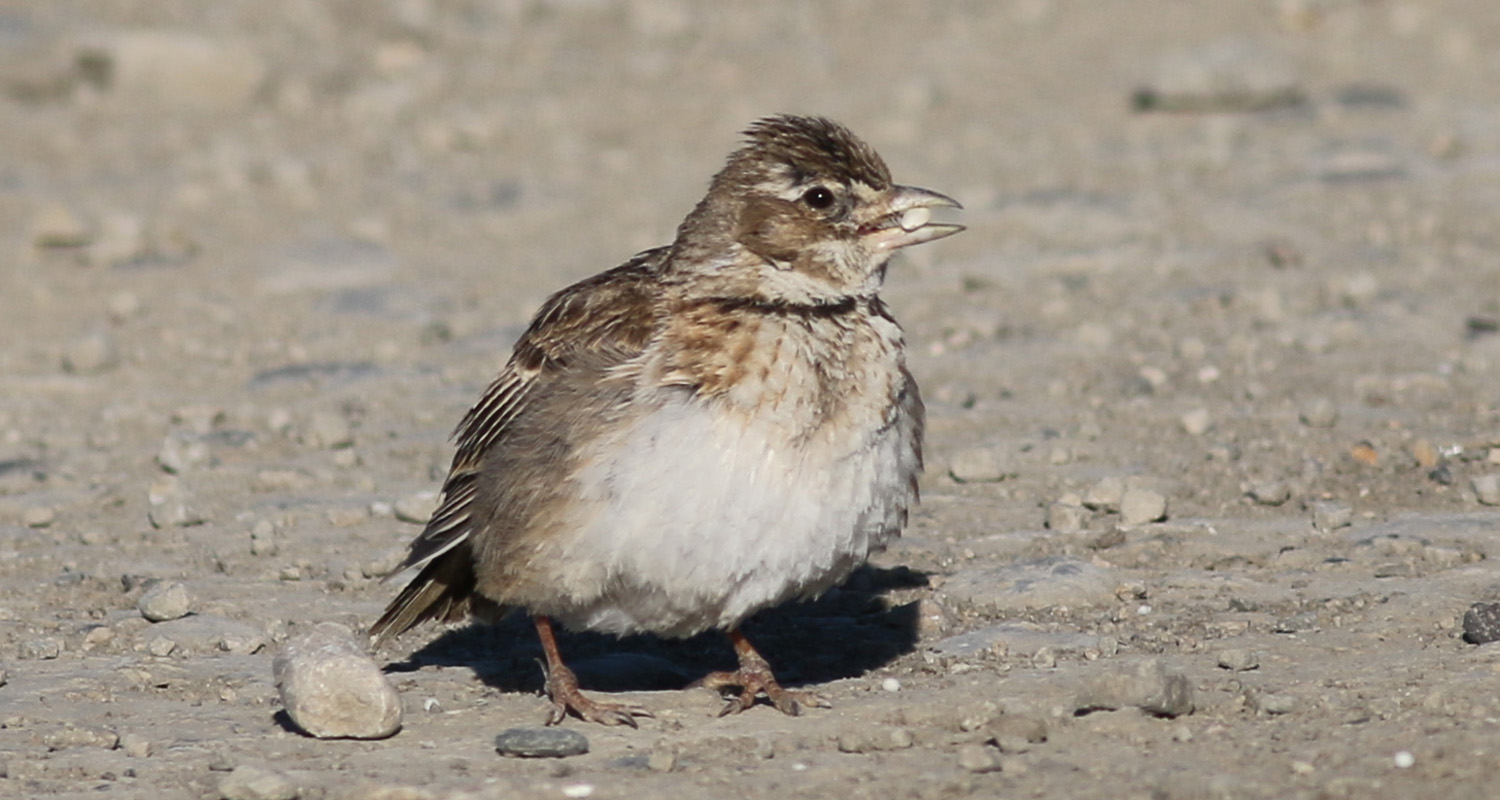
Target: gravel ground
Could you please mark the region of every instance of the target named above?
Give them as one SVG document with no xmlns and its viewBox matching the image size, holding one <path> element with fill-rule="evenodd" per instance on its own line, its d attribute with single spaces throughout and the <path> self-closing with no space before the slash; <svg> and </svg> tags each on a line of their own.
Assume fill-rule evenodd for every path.
<svg viewBox="0 0 1500 800">
<path fill-rule="evenodd" d="M 1500 761 L 1500 650 L 1497 606 L 1500 580 L 1500 18 L 1489 0 L 1216 2 L 785 3 L 579 0 L 0 2 L 0 796 L 49 798 L 948 797 L 1196 798 L 1491 797 Z M 771 611 L 747 628 L 783 677 L 821 691 L 835 706 L 790 719 L 765 706 L 722 720 L 713 694 L 679 687 L 734 660 L 720 637 L 671 642 L 566 636 L 561 644 L 585 683 L 655 709 L 638 731 L 565 723 L 587 738 L 587 754 L 538 760 L 496 754 L 579 745 L 534 735 L 546 713 L 535 641 L 523 621 L 418 631 L 376 655 L 405 704 L 402 731 L 384 740 L 320 740 L 297 733 L 278 698 L 271 661 L 287 641 L 325 622 L 367 626 L 397 588 L 379 581 L 426 515 L 451 453 L 445 435 L 494 374 L 529 314 L 548 292 L 668 239 L 750 119 L 783 110 L 841 119 L 880 150 L 898 178 L 961 198 L 968 233 L 902 256 L 885 295 L 906 328 L 931 418 L 923 506 L 900 543 L 820 602 Z"/>
</svg>

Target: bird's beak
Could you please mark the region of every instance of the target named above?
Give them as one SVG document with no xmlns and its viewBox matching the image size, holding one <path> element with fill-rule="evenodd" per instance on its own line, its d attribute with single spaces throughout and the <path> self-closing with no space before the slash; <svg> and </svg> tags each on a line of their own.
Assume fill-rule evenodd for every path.
<svg viewBox="0 0 1500 800">
<path fill-rule="evenodd" d="M 918 187 L 894 186 L 888 190 L 878 217 L 860 227 L 861 236 L 877 251 L 891 251 L 908 246 L 936 240 L 959 232 L 965 229 L 962 225 L 932 222 L 931 208 L 963 208 L 958 202 L 942 194 Z"/>
</svg>

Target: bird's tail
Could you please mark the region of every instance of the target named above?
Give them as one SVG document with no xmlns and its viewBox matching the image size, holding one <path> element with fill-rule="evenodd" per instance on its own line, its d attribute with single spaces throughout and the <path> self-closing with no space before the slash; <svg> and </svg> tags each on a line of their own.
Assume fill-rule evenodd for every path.
<svg viewBox="0 0 1500 800">
<path fill-rule="evenodd" d="M 378 646 L 422 622 L 432 620 L 447 622 L 467 618 L 474 610 L 476 579 L 469 542 L 463 542 L 428 562 L 387 607 L 379 619 L 370 626 L 368 633 L 372 646 Z"/>
</svg>

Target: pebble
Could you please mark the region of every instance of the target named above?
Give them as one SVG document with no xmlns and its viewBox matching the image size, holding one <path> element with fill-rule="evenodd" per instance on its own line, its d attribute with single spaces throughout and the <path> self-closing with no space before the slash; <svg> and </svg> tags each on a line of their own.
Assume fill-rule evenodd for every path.
<svg viewBox="0 0 1500 800">
<path fill-rule="evenodd" d="M 1049 504 L 1046 514 L 1045 525 L 1048 529 L 1060 532 L 1076 532 L 1084 529 L 1090 517 L 1090 513 L 1084 506 L 1060 501 Z"/>
<path fill-rule="evenodd" d="M 975 447 L 964 449 L 954 453 L 949 460 L 949 473 L 954 480 L 963 483 L 998 482 L 1015 475 L 1017 470 L 1004 464 L 1000 452 L 994 447 Z"/>
<path fill-rule="evenodd" d="M 679 762 L 679 754 L 676 748 L 663 741 L 656 744 L 651 750 L 647 759 L 647 768 L 655 772 L 668 773 L 675 771 Z"/>
<path fill-rule="evenodd" d="M 1258 669 L 1260 665 L 1260 652 L 1246 649 L 1232 648 L 1222 650 L 1217 653 L 1217 663 L 1219 667 L 1235 671 L 1246 671 Z"/>
<path fill-rule="evenodd" d="M 267 646 L 265 635 L 254 626 L 213 614 L 193 614 L 177 619 L 154 623 L 150 629 L 151 634 L 169 639 L 176 649 L 196 653 L 227 652 L 238 654 L 251 654 Z"/>
<path fill-rule="evenodd" d="M 1302 403 L 1299 409 L 1299 418 L 1304 425 L 1316 428 L 1330 428 L 1336 425 L 1339 418 L 1339 412 L 1337 407 L 1331 399 L 1321 396 L 1308 399 Z"/>
<path fill-rule="evenodd" d="M 866 725 L 863 725 L 840 733 L 837 738 L 837 747 L 840 752 L 857 754 L 907 749 L 913 746 L 914 740 L 910 731 L 902 727 L 888 728 Z"/>
<path fill-rule="evenodd" d="M 261 556 L 275 556 L 279 550 L 275 534 L 275 527 L 269 520 L 259 520 L 252 528 L 250 535 L 250 550 L 252 555 Z"/>
<path fill-rule="evenodd" d="M 967 771 L 979 774 L 999 771 L 1001 767 L 998 750 L 987 745 L 969 744 L 959 748 L 958 755 L 959 766 Z"/>
<path fill-rule="evenodd" d="M 143 617 L 152 622 L 160 622 L 177 619 L 187 616 L 192 611 L 192 600 L 185 586 L 177 582 L 158 583 L 147 590 L 137 602 L 137 607 Z"/>
<path fill-rule="evenodd" d="M 119 744 L 119 737 L 115 732 L 102 728 L 83 726 L 74 726 L 70 724 L 60 730 L 54 731 L 43 737 L 43 741 L 48 750 L 95 749 L 112 750 Z"/>
<path fill-rule="evenodd" d="M 1463 615 L 1462 624 L 1465 640 L 1474 644 L 1484 644 L 1500 640 L 1500 603 L 1488 602 L 1480 602 L 1472 605 Z"/>
<path fill-rule="evenodd" d="M 67 344 L 62 352 L 61 365 L 65 372 L 81 375 L 93 375 L 106 372 L 118 366 L 120 362 L 120 352 L 114 338 L 107 333 L 95 332 L 78 337 Z"/>
<path fill-rule="evenodd" d="M 409 495 L 396 501 L 393 507 L 394 514 L 398 520 L 413 524 L 426 524 L 438 506 L 438 493 L 428 490 Z"/>
<path fill-rule="evenodd" d="M 179 474 L 208 462 L 210 455 L 208 445 L 197 435 L 188 431 L 174 430 L 166 435 L 156 455 L 156 460 L 159 466 L 168 473 Z"/>
<path fill-rule="evenodd" d="M 986 725 L 985 732 L 988 741 L 993 742 L 1002 753 L 1024 753 L 1032 749 L 1032 745 L 1047 741 L 1048 735 L 1047 724 L 1043 718 L 1026 714 L 1004 713 Z"/>
<path fill-rule="evenodd" d="M 1277 480 L 1257 482 L 1248 489 L 1247 494 L 1257 504 L 1268 506 L 1279 506 L 1287 502 L 1291 496 L 1291 488 L 1287 483 Z"/>
<path fill-rule="evenodd" d="M 31 224 L 31 233 L 34 246 L 41 248 L 63 248 L 80 247 L 88 244 L 92 239 L 92 234 L 87 224 L 71 209 L 64 205 L 54 204 L 45 207 L 35 215 Z"/>
<path fill-rule="evenodd" d="M 1258 711 L 1271 715 L 1280 715 L 1294 712 L 1301 706 L 1297 698 L 1291 695 L 1275 693 L 1258 694 L 1254 700 L 1255 707 Z"/>
<path fill-rule="evenodd" d="M 949 607 L 973 609 L 982 613 L 1008 612 L 1062 606 L 1075 608 L 1109 604 L 1115 601 L 1114 591 L 1119 581 L 1112 571 L 1085 561 L 1060 557 L 1050 557 L 1031 561 L 960 570 L 943 583 L 941 591 Z"/>
<path fill-rule="evenodd" d="M 271 769 L 247 765 L 238 765 L 219 780 L 218 789 L 220 796 L 224 800 L 296 800 L 301 793 L 289 777 L 282 773 Z"/>
<path fill-rule="evenodd" d="M 1120 500 L 1121 522 L 1125 525 L 1139 525 L 1164 520 L 1167 515 L 1167 498 L 1160 493 L 1149 489 L 1133 487 L 1126 490 Z"/>
<path fill-rule="evenodd" d="M 392 735 L 401 728 L 402 705 L 399 695 L 376 664 L 356 641 L 349 628 L 335 623 L 323 622 L 309 632 L 288 641 L 273 661 L 273 672 L 283 705 L 292 721 L 302 730 L 316 738 L 343 738 L 376 739 Z"/>
<path fill-rule="evenodd" d="M 38 638 L 23 641 L 19 646 L 17 651 L 19 660 L 50 660 L 59 658 L 62 652 L 61 642 L 52 638 Z"/>
<path fill-rule="evenodd" d="M 1198 408 L 1185 413 L 1178 419 L 1184 431 L 1193 436 L 1200 436 L 1206 433 L 1212 426 L 1212 416 L 1207 408 Z"/>
<path fill-rule="evenodd" d="M 113 266 L 137 261 L 147 255 L 148 247 L 143 219 L 133 214 L 117 212 L 105 215 L 100 222 L 98 235 L 85 251 L 86 262 L 93 265 Z"/>
<path fill-rule="evenodd" d="M 223 110 L 241 108 L 253 100 L 269 73 L 267 64 L 247 43 L 224 37 L 214 37 L 186 31 L 139 30 L 116 33 L 85 43 L 76 55 L 85 78 L 130 106 L 150 105 L 173 110 Z"/>
<path fill-rule="evenodd" d="M 882 680 L 881 687 L 884 691 L 891 692 L 899 692 L 902 687 L 901 682 L 897 679 L 893 677 L 887 677 Z"/>
<path fill-rule="evenodd" d="M 46 528 L 56 521 L 56 510 L 48 506 L 32 506 L 26 508 L 22 514 L 22 523 L 28 528 Z"/>
<path fill-rule="evenodd" d="M 1318 530 L 1325 532 L 1348 526 L 1352 523 L 1353 513 L 1352 506 L 1346 503 L 1334 501 L 1316 501 L 1311 505 L 1313 526 Z"/>
<path fill-rule="evenodd" d="M 145 758 L 150 756 L 152 749 L 152 743 L 139 733 L 127 733 L 120 737 L 119 746 L 126 755 L 135 758 Z"/>
<path fill-rule="evenodd" d="M 199 524 L 205 521 L 205 517 L 192 506 L 193 498 L 191 493 L 175 476 L 169 475 L 151 484 L 148 490 L 148 519 L 155 528 L 182 527 Z"/>
<path fill-rule="evenodd" d="M 175 641 L 165 636 L 156 636 L 146 645 L 147 652 L 156 657 L 167 657 L 178 648 Z"/>
<path fill-rule="evenodd" d="M 1102 479 L 1088 489 L 1082 500 L 1084 506 L 1092 510 L 1109 512 L 1118 511 L 1123 497 L 1126 491 L 1125 481 L 1119 476 L 1109 476 Z"/>
<path fill-rule="evenodd" d="M 308 421 L 301 433 L 301 440 L 308 446 L 325 449 L 337 449 L 351 447 L 354 442 L 353 432 L 347 419 L 343 415 L 331 412 L 316 412 Z"/>
<path fill-rule="evenodd" d="M 1472 481 L 1473 489 L 1479 502 L 1486 505 L 1500 505 L 1500 473 L 1491 473 L 1474 477 Z"/>
<path fill-rule="evenodd" d="M 500 733 L 495 740 L 496 751 L 504 756 L 526 758 L 561 758 L 579 755 L 589 752 L 589 742 L 586 736 L 576 730 L 552 727 L 538 728 L 511 728 Z"/>
<path fill-rule="evenodd" d="M 1078 695 L 1075 705 L 1079 710 L 1136 707 L 1157 716 L 1175 717 L 1191 713 L 1195 707 L 1193 686 L 1184 674 L 1169 669 L 1162 660 L 1152 658 L 1125 665 L 1114 672 L 1096 677 Z"/>
</svg>

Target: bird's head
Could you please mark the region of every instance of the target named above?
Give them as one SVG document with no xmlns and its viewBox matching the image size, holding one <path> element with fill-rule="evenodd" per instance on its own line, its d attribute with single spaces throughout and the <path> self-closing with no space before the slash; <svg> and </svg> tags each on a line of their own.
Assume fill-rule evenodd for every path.
<svg viewBox="0 0 1500 800">
<path fill-rule="evenodd" d="M 883 280 L 885 266 L 897 249 L 959 233 L 963 226 L 931 222 L 932 207 L 960 207 L 956 201 L 932 191 L 894 184 L 880 155 L 842 126 L 823 118 L 782 115 L 760 119 L 745 132 L 746 140 L 713 180 L 707 196 L 679 227 L 674 268 L 684 283 L 705 294 L 787 305 L 826 305 L 875 296 Z"/>
</svg>

